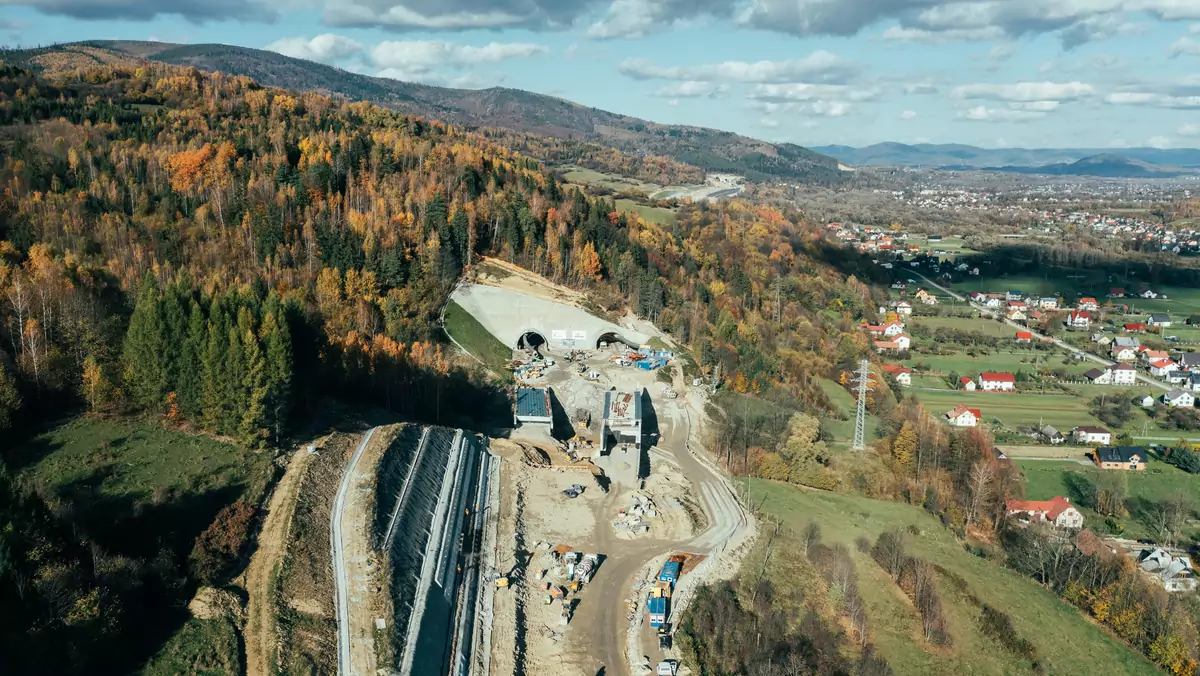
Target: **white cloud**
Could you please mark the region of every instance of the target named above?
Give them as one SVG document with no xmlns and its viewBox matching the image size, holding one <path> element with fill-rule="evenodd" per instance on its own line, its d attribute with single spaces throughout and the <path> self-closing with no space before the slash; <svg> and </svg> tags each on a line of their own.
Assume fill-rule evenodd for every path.
<svg viewBox="0 0 1200 676">
<path fill-rule="evenodd" d="M 758 121 L 759 126 L 770 129 L 774 129 L 779 127 L 779 121 L 771 118 L 763 118 Z"/>
<path fill-rule="evenodd" d="M 675 98 L 677 99 L 671 99 L 666 103 L 670 106 L 675 107 L 679 106 L 680 102 L 679 99 Z"/>
<path fill-rule="evenodd" d="M 1005 35 L 1003 30 L 997 27 L 986 27 L 970 29 L 954 29 L 935 31 L 918 28 L 894 26 L 884 31 L 880 38 L 891 41 L 937 45 L 967 41 L 988 41 L 1002 39 Z"/>
<path fill-rule="evenodd" d="M 1043 82 L 1024 82 L 1009 84 L 979 84 L 963 85 L 955 88 L 952 93 L 954 98 L 1025 102 L 1052 101 L 1072 101 L 1095 94 L 1095 87 L 1089 84 L 1076 81 L 1065 83 Z"/>
<path fill-rule="evenodd" d="M 716 98 L 720 97 L 727 93 L 728 89 L 727 85 L 719 85 L 702 81 L 686 81 L 664 87 L 656 91 L 654 95 L 663 98 L 693 98 L 705 96 Z"/>
<path fill-rule="evenodd" d="M 1058 109 L 1062 104 L 1058 101 L 1046 100 L 1048 101 L 1014 102 L 1008 102 L 1008 107 L 1013 110 L 1020 110 L 1036 112 L 1052 112 Z"/>
<path fill-rule="evenodd" d="M 1140 91 L 1133 92 L 1118 92 L 1107 95 L 1104 99 L 1107 103 L 1118 105 L 1137 105 L 1153 107 L 1176 109 L 1200 109 L 1200 96 L 1175 96 L 1168 94 Z"/>
<path fill-rule="evenodd" d="M 1200 23 L 1194 24 L 1189 27 L 1189 33 L 1196 35 L 1200 35 Z"/>
<path fill-rule="evenodd" d="M 361 52 L 364 48 L 363 44 L 341 35 L 326 33 L 307 39 L 300 37 L 283 38 L 275 41 L 264 48 L 269 51 L 273 51 L 291 57 L 322 62 L 341 59 Z"/>
<path fill-rule="evenodd" d="M 778 102 L 759 100 L 750 100 L 747 104 L 748 108 L 771 115 L 775 114 L 804 115 L 827 117 L 842 117 L 852 113 L 853 105 L 847 101 L 826 100 Z"/>
<path fill-rule="evenodd" d="M 989 122 L 1014 122 L 1018 123 L 1034 121 L 1045 117 L 1046 113 L 1034 111 L 1015 110 L 1006 108 L 989 108 L 985 106 L 978 106 L 958 113 L 960 118 L 968 121 Z"/>
<path fill-rule="evenodd" d="M 821 50 L 803 58 L 784 61 L 770 61 L 766 60 L 754 62 L 733 61 L 682 67 L 660 66 L 646 59 L 627 59 L 618 65 L 619 72 L 636 79 L 660 79 L 690 81 L 725 81 L 755 83 L 807 82 L 839 83 L 849 80 L 861 71 L 857 65 L 832 53 Z"/>
<path fill-rule="evenodd" d="M 1200 55 L 1200 41 L 1184 37 L 1174 42 L 1169 50 L 1170 57 L 1174 58 L 1183 55 Z"/>
<path fill-rule="evenodd" d="M 490 43 L 480 47 L 437 41 L 387 41 L 378 44 L 370 52 L 370 61 L 378 68 L 404 72 L 429 72 L 441 67 L 463 68 L 484 63 L 492 63 L 547 54 L 550 50 L 544 45 L 520 43 Z"/>
<path fill-rule="evenodd" d="M 908 120 L 915 119 L 918 115 L 916 111 L 910 110 L 904 110 L 900 115 L 901 119 Z"/>
<path fill-rule="evenodd" d="M 1177 134 L 1181 136 L 1191 137 L 1200 136 L 1200 124 L 1187 124 L 1177 129 Z"/>
<path fill-rule="evenodd" d="M 1150 147 L 1162 149 L 1172 147 L 1173 143 L 1168 137 L 1162 136 L 1154 136 L 1146 141 L 1146 145 Z"/>
<path fill-rule="evenodd" d="M 755 86 L 749 95 L 751 99 L 775 102 L 833 100 L 852 102 L 872 101 L 878 99 L 881 90 L 874 88 L 859 88 L 847 85 L 833 85 L 793 83 L 791 84 L 764 84 Z"/>
<path fill-rule="evenodd" d="M 937 86 L 931 83 L 912 83 L 905 85 L 904 90 L 906 94 L 913 95 L 937 94 L 940 90 Z"/>
</svg>

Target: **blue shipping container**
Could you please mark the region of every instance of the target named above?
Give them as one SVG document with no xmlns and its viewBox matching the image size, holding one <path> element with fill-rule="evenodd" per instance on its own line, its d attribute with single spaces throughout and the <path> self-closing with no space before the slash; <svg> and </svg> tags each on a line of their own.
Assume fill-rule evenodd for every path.
<svg viewBox="0 0 1200 676">
<path fill-rule="evenodd" d="M 663 567 L 658 578 L 660 582 L 665 582 L 674 585 L 679 576 L 681 565 L 678 561 L 668 561 Z"/>
<path fill-rule="evenodd" d="M 651 597 L 648 601 L 649 622 L 651 627 L 660 627 L 666 622 L 667 606 L 668 599 L 665 597 Z"/>
</svg>

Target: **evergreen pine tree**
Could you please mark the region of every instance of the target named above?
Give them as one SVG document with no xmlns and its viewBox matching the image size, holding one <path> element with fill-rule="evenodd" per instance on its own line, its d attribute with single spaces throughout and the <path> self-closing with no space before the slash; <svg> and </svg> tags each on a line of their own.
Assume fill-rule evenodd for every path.
<svg viewBox="0 0 1200 676">
<path fill-rule="evenodd" d="M 223 403 L 220 428 L 222 434 L 236 434 L 239 430 L 247 399 L 244 388 L 245 368 L 245 352 L 241 332 L 235 327 L 230 327 L 227 334 L 228 348 L 219 385 Z"/>
<path fill-rule="evenodd" d="M 0 430 L 4 430 L 12 426 L 18 415 L 22 402 L 15 376 L 5 364 L 5 356 L 0 350 Z"/>
<path fill-rule="evenodd" d="M 164 337 L 162 358 L 167 376 L 167 391 L 178 393 L 180 373 L 182 366 L 182 350 L 188 328 L 188 318 L 184 302 L 187 293 L 181 286 L 173 285 L 164 292 L 161 303 Z"/>
<path fill-rule="evenodd" d="M 273 311 L 268 311 L 264 318 L 262 329 L 262 339 L 264 343 L 268 389 L 268 418 L 275 445 L 280 444 L 290 411 L 293 363 L 290 331 L 282 311 L 276 306 Z"/>
<path fill-rule="evenodd" d="M 262 448 L 268 433 L 266 428 L 268 391 L 267 364 L 258 340 L 252 331 L 240 332 L 240 341 L 244 367 L 242 382 L 243 403 L 239 428 L 239 437 L 245 445 L 251 448 Z"/>
<path fill-rule="evenodd" d="M 227 357 L 229 349 L 229 321 L 219 301 L 215 298 L 211 305 L 202 360 L 203 369 L 200 418 L 205 429 L 211 432 L 220 432 L 225 415 L 224 410 L 228 402 L 223 391 Z"/>
<path fill-rule="evenodd" d="M 202 308 L 197 301 L 192 299 L 186 333 L 181 344 L 176 387 L 177 401 L 184 416 L 191 420 L 199 419 L 202 396 L 204 389 L 204 370 L 203 359 L 207 335 L 207 325 Z"/>
<path fill-rule="evenodd" d="M 147 274 L 142 284 L 124 341 L 124 365 L 130 396 L 135 405 L 153 411 L 161 411 L 168 389 L 168 370 L 164 359 L 165 345 L 165 334 L 157 286 L 153 277 Z"/>
</svg>

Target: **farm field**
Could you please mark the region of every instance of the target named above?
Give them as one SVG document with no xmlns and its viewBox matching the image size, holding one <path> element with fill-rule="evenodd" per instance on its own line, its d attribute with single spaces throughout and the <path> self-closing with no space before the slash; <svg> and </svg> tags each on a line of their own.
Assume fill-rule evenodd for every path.
<svg viewBox="0 0 1200 676">
<path fill-rule="evenodd" d="M 1024 371 L 1031 373 L 1046 369 L 1054 370 L 1062 368 L 1072 375 L 1081 374 L 1097 365 L 1093 363 L 1074 361 L 1066 357 L 1066 353 L 1059 351 L 1051 352 L 1022 349 L 995 351 L 973 357 L 964 352 L 948 355 L 928 355 L 914 352 L 910 358 L 901 362 L 906 366 L 923 365 L 929 368 L 917 368 L 918 371 L 944 375 L 953 372 L 975 378 L 983 371 L 1012 372 Z"/>
<path fill-rule="evenodd" d="M 645 221 L 653 223 L 667 225 L 677 222 L 677 215 L 675 211 L 669 208 L 641 205 L 631 200 L 625 199 L 619 199 L 614 202 L 616 207 L 619 211 L 632 212 L 636 214 Z"/>
<path fill-rule="evenodd" d="M 847 545 L 855 562 L 858 585 L 867 607 L 868 625 L 875 646 L 897 674 L 1011 674 L 1029 672 L 1030 663 L 1014 657 L 979 631 L 979 611 L 951 581 L 950 573 L 966 581 L 966 589 L 982 601 L 1010 615 L 1018 635 L 1032 642 L 1046 673 L 1087 676 L 1103 673 L 1157 674 L 1152 664 L 1087 621 L 1081 614 L 1030 579 L 970 554 L 938 520 L 917 507 L 839 494 L 799 489 L 765 480 L 751 480 L 751 495 L 767 514 L 782 524 L 765 557 L 757 554 L 766 547 L 765 541 L 745 560 L 741 575 L 752 580 L 761 574 L 778 592 L 778 600 L 795 606 L 781 609 L 803 615 L 802 603 L 810 602 L 804 590 L 814 572 L 800 561 L 798 535 L 810 520 L 820 525 L 823 543 Z M 912 606 L 878 564 L 854 546 L 858 536 L 874 540 L 881 532 L 912 527 L 920 534 L 906 536 L 911 551 L 946 570 L 936 578 L 954 645 L 943 649 L 929 649 L 920 636 L 919 621 Z"/>
<path fill-rule="evenodd" d="M 927 327 L 933 330 L 944 328 L 955 330 L 981 333 L 999 338 L 1014 338 L 1016 330 L 1009 326 L 993 320 L 967 317 L 937 316 L 918 316 L 909 318 L 908 325 Z"/>
<path fill-rule="evenodd" d="M 1147 469 L 1139 472 L 1121 472 L 1127 477 L 1128 497 L 1126 504 L 1130 515 L 1121 521 L 1124 527 L 1123 537 L 1154 538 L 1159 535 L 1152 524 L 1151 503 L 1168 499 L 1181 492 L 1194 499 L 1200 492 L 1200 476 L 1189 474 L 1156 459 L 1151 459 Z M 1037 500 L 1049 499 L 1057 495 L 1068 497 L 1072 503 L 1081 508 L 1088 526 L 1103 529 L 1104 518 L 1091 509 L 1094 503 L 1092 493 L 1099 470 L 1072 462 L 1037 461 L 1013 459 L 1023 474 L 1027 498 Z M 1200 538 L 1200 528 L 1193 519 L 1189 537 Z"/>
<path fill-rule="evenodd" d="M 918 389 L 911 392 L 924 404 L 930 413 L 938 417 L 960 404 L 981 410 L 984 420 L 999 419 L 1007 428 L 1032 427 L 1048 424 L 1067 432 L 1077 426 L 1102 425 L 1090 413 L 1085 402 L 1077 397 L 1066 395 L 1044 395 L 1028 393 L 1013 394 L 974 392 L 958 392 L 951 390 L 934 391 Z"/>
<path fill-rule="evenodd" d="M 963 280 L 953 285 L 955 291 L 964 294 L 977 291 L 987 293 L 1001 293 L 1012 290 L 1039 296 L 1054 296 L 1073 301 L 1082 296 L 1094 296 L 1102 306 L 1111 300 L 1114 305 L 1128 305 L 1132 315 L 1165 312 L 1185 318 L 1188 314 L 1200 312 L 1200 289 L 1149 284 L 1153 290 L 1168 297 L 1167 299 L 1145 299 L 1135 296 L 1109 299 L 1108 292 L 1113 287 L 1123 288 L 1133 295 L 1144 283 L 1134 279 L 1124 282 L 1120 279 L 1110 282 L 1102 272 L 1078 269 L 1049 271 L 1039 275 L 1016 275 L 1005 277 L 980 277 Z"/>
<path fill-rule="evenodd" d="M 565 172 L 564 177 L 572 183 L 602 187 L 618 192 L 638 192 L 648 196 L 660 191 L 664 188 L 655 184 L 644 182 L 634 178 L 601 172 L 578 166 L 572 166 Z"/>
</svg>

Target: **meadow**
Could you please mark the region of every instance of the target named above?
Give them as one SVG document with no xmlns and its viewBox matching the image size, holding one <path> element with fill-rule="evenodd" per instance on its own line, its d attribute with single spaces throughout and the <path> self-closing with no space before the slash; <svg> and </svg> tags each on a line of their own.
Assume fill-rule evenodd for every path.
<svg viewBox="0 0 1200 676">
<path fill-rule="evenodd" d="M 1021 371 L 1032 373 L 1045 370 L 1065 369 L 1070 375 L 1079 375 L 1092 368 L 1097 367 L 1095 363 L 1070 360 L 1064 352 L 1049 352 L 1015 348 L 1010 349 L 992 350 L 979 350 L 977 356 L 972 356 L 965 351 L 943 355 L 934 355 L 911 352 L 910 358 L 900 362 L 909 367 L 919 364 L 926 365 L 927 369 L 918 369 L 933 375 L 946 375 L 952 372 L 976 378 L 983 371 L 1015 373 Z"/>
<path fill-rule="evenodd" d="M 1009 393 L 960 392 L 950 390 L 934 391 L 917 389 L 912 392 L 934 416 L 940 416 L 960 404 L 980 409 L 985 421 L 999 419 L 1007 428 L 1036 427 L 1049 424 L 1066 433 L 1077 426 L 1102 425 L 1090 413 L 1085 400 L 1069 395 L 1046 395 L 1030 393 L 1013 394 Z"/>
<path fill-rule="evenodd" d="M 455 301 L 450 301 L 447 305 L 444 317 L 444 329 L 462 348 L 485 364 L 489 370 L 503 380 L 511 380 L 511 373 L 507 367 L 514 351 L 494 336 L 468 312 Z"/>
<path fill-rule="evenodd" d="M 848 450 L 852 447 L 855 427 L 855 417 L 857 406 L 854 396 L 836 382 L 823 378 L 820 382 L 823 390 L 835 408 L 845 419 L 840 420 L 829 417 L 822 417 L 822 426 L 831 436 L 830 447 L 844 450 Z M 880 421 L 878 417 L 868 414 L 865 423 L 865 438 L 868 443 L 875 438 Z"/>
<path fill-rule="evenodd" d="M 763 515 L 782 524 L 773 537 L 764 537 L 743 564 L 742 576 L 752 583 L 759 576 L 771 582 L 781 601 L 791 606 L 780 610 L 803 616 L 803 605 L 826 603 L 824 598 L 813 599 L 805 590 L 812 586 L 814 573 L 800 553 L 798 535 L 810 520 L 818 524 L 825 544 L 846 544 L 855 560 L 858 586 L 866 604 L 871 640 L 896 674 L 1029 674 L 1031 663 L 1012 656 L 979 630 L 979 609 L 966 598 L 966 592 L 1010 615 L 1017 633 L 1034 644 L 1045 673 L 1087 676 L 1105 673 L 1138 674 L 1158 673 L 1150 663 L 1116 640 L 1032 580 L 967 552 L 953 534 L 931 515 L 916 507 L 846 495 L 802 489 L 755 479 L 749 485 L 751 500 L 760 505 Z M 898 529 L 916 531 L 905 536 L 910 551 L 945 569 L 936 581 L 953 639 L 952 647 L 933 649 L 921 639 L 919 621 L 911 604 L 877 563 L 854 546 L 858 537 L 874 540 L 880 533 Z M 965 592 L 952 582 L 950 575 L 966 583 Z"/>
</svg>

